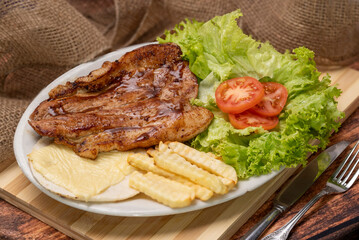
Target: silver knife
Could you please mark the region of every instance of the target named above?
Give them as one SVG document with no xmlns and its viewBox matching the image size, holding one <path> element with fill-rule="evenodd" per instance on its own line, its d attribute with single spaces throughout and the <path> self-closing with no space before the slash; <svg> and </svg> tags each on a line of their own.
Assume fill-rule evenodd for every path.
<svg viewBox="0 0 359 240">
<path fill-rule="evenodd" d="M 274 205 L 272 211 L 269 213 L 255 226 L 245 235 L 240 240 L 253 240 L 258 239 L 265 229 L 267 229 L 275 219 L 289 207 L 295 203 L 307 190 L 315 181 L 330 165 L 344 150 L 350 143 L 346 141 L 341 141 L 325 150 L 313 160 L 300 172 L 283 188 L 277 196 L 274 201 Z"/>
</svg>

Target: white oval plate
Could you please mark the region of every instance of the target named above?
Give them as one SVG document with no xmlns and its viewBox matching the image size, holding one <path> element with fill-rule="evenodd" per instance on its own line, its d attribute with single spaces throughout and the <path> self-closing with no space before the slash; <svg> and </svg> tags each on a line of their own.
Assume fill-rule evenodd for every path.
<svg viewBox="0 0 359 240">
<path fill-rule="evenodd" d="M 269 174 L 256 177 L 252 177 L 244 181 L 240 181 L 235 189 L 224 195 L 214 197 L 207 202 L 203 202 L 199 200 L 195 200 L 190 206 L 177 209 L 173 209 L 163 205 L 144 197 L 136 197 L 124 201 L 112 203 L 89 203 L 63 198 L 47 190 L 38 183 L 31 171 L 27 156 L 32 150 L 34 146 L 40 137 L 31 127 L 28 123 L 29 116 L 42 101 L 48 99 L 48 92 L 56 86 L 74 80 L 78 77 L 87 75 L 93 70 L 100 68 L 104 61 L 114 61 L 126 53 L 141 46 L 148 45 L 146 43 L 123 48 L 105 55 L 91 62 L 85 63 L 78 66 L 60 76 L 40 92 L 28 107 L 21 118 L 16 130 L 14 140 L 14 148 L 15 154 L 18 164 L 27 178 L 38 188 L 47 195 L 56 200 L 69 206 L 91 212 L 108 215 L 121 216 L 157 216 L 177 214 L 207 208 L 231 200 L 257 188 L 267 182 L 279 173 L 280 171 L 273 172 Z"/>
</svg>

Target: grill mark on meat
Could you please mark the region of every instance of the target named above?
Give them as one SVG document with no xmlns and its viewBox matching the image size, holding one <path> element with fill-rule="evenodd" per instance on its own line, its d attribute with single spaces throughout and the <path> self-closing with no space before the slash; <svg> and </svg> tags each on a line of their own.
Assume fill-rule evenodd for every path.
<svg viewBox="0 0 359 240">
<path fill-rule="evenodd" d="M 187 141 L 206 129 L 213 117 L 212 113 L 206 109 L 190 105 L 189 100 L 196 97 L 198 92 L 197 78 L 190 72 L 187 61 L 181 60 L 181 52 L 178 46 L 173 44 L 157 44 L 140 48 L 126 54 L 120 59 L 112 63 L 105 62 L 101 68 L 93 71 L 87 76 L 78 78 L 74 82 L 59 86 L 51 90 L 49 94 L 50 98 L 42 102 L 31 115 L 29 122 L 36 132 L 44 136 L 54 137 L 56 143 L 70 146 L 78 155 L 93 159 L 102 151 L 110 151 L 116 149 L 122 151 L 140 147 L 147 147 L 157 144 L 161 141 Z"/>
</svg>

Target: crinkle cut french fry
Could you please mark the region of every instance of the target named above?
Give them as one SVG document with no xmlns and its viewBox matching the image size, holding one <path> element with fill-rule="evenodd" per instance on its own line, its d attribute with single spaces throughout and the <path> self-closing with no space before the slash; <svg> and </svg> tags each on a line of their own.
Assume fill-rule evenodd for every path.
<svg viewBox="0 0 359 240">
<path fill-rule="evenodd" d="M 156 154 L 154 158 L 155 160 L 155 164 L 164 169 L 179 175 L 187 178 L 193 182 L 209 189 L 216 193 L 220 194 L 224 194 L 227 192 L 227 188 L 218 177 L 192 164 L 182 157 L 176 154 L 169 151 L 161 152 Z"/>
<path fill-rule="evenodd" d="M 220 176 L 217 176 L 227 188 L 228 191 L 232 189 L 236 184 L 234 181 Z"/>
<path fill-rule="evenodd" d="M 190 205 L 194 197 L 194 190 L 182 184 L 175 181 L 170 180 L 166 178 L 150 172 L 143 174 L 137 171 L 136 171 L 131 174 L 129 182 L 130 187 L 131 187 L 166 205 L 170 207 L 175 208 L 184 207 Z"/>
<path fill-rule="evenodd" d="M 154 157 L 156 154 L 157 152 L 158 154 L 158 150 L 151 148 L 147 150 L 147 152 L 150 156 Z"/>
<path fill-rule="evenodd" d="M 207 155 L 211 157 L 216 159 L 221 160 L 221 157 L 220 157 L 216 155 L 211 152 L 206 152 Z"/>
<path fill-rule="evenodd" d="M 206 188 L 188 181 L 189 182 L 185 182 L 182 184 L 188 185 L 190 187 L 194 188 L 196 198 L 201 199 L 199 200 L 205 201 L 209 200 L 213 195 L 213 191 L 210 190 Z"/>
<path fill-rule="evenodd" d="M 178 175 L 177 174 L 173 174 L 173 177 L 168 177 L 172 180 L 176 181 L 185 185 L 191 188 L 195 191 L 195 197 L 203 201 L 207 201 L 209 199 L 213 196 L 213 191 L 209 190 L 209 189 L 199 185 L 192 182 L 186 178 Z"/>
<path fill-rule="evenodd" d="M 169 178 L 173 178 L 174 176 L 174 174 L 158 167 L 154 164 L 154 159 L 151 157 L 147 155 L 137 154 L 133 154 L 129 155 L 127 160 L 130 165 L 137 168 L 145 171 L 152 172 L 159 175 Z"/>
<path fill-rule="evenodd" d="M 205 201 L 209 199 L 213 196 L 213 192 L 210 190 L 206 188 L 196 184 L 183 177 L 182 177 L 171 172 L 169 172 L 159 167 L 154 164 L 154 159 L 148 156 L 141 154 L 130 154 L 127 160 L 130 165 L 139 169 L 157 174 L 186 185 L 194 189 L 196 198 L 201 199 L 199 200 Z M 157 150 L 152 150 L 155 151 Z"/>
<path fill-rule="evenodd" d="M 238 179 L 235 169 L 231 166 L 226 164 L 220 160 L 219 160 L 208 155 L 207 153 L 201 152 L 186 145 L 182 143 L 178 142 L 168 142 L 168 147 L 174 152 L 185 158 L 192 163 L 210 172 L 222 177 L 227 178 L 231 180 L 236 184 Z"/>
<path fill-rule="evenodd" d="M 161 141 L 156 150 L 154 149 L 148 150 L 147 152 L 153 157 L 160 152 L 164 152 L 177 154 L 179 155 L 181 155 L 177 153 L 172 149 L 168 147 L 168 143 L 169 144 L 174 142 L 169 142 L 163 143 Z M 227 188 L 227 192 L 233 188 L 236 184 L 238 182 L 236 182 L 232 180 L 221 176 L 217 176 Z M 203 190 L 198 189 L 196 192 L 199 195 L 203 195 Z M 206 154 L 210 157 L 208 158 L 213 158 L 210 153 L 204 153 L 202 154 Z M 200 198 L 202 200 L 203 196 L 199 197 L 197 198 Z M 209 196 L 210 193 L 206 193 L 208 194 L 204 194 Z M 228 167 L 232 168 L 232 167 L 228 165 Z M 222 164 L 221 160 L 217 160 L 220 161 Z M 234 178 L 237 180 L 237 177 Z M 193 148 L 187 147 L 191 149 Z M 196 151 L 198 150 L 192 149 Z M 215 156 L 213 153 L 212 155 Z M 189 159 L 184 158 L 187 160 Z M 207 159 L 203 160 L 206 161 L 206 160 Z"/>
<path fill-rule="evenodd" d="M 158 146 L 158 149 L 157 150 L 161 152 L 165 152 L 165 151 L 169 150 L 167 143 L 164 143 L 161 141 Z"/>
</svg>

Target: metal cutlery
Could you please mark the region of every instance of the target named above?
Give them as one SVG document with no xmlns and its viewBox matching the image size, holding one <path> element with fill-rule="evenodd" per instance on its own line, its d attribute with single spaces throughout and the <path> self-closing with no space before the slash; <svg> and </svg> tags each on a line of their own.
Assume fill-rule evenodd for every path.
<svg viewBox="0 0 359 240">
<path fill-rule="evenodd" d="M 351 151 L 329 179 L 326 184 L 326 187 L 321 191 L 306 204 L 291 220 L 281 228 L 263 238 L 262 240 L 269 240 L 276 239 L 283 240 L 287 238 L 291 230 L 295 225 L 308 210 L 323 196 L 328 194 L 337 193 L 342 193 L 348 190 L 355 182 L 359 175 L 359 169 L 356 168 L 359 162 L 359 158 L 357 156 L 359 152 L 359 147 L 355 154 L 354 152 L 357 147 L 359 143 L 359 140 L 357 142 Z M 353 157 L 350 156 L 354 153 Z"/>
<path fill-rule="evenodd" d="M 267 227 L 282 213 L 289 207 L 295 203 L 307 190 L 315 181 L 327 168 L 342 152 L 349 144 L 351 142 L 343 141 L 337 143 L 323 151 L 323 152 L 314 159 L 300 172 L 291 180 L 287 186 L 282 189 L 275 199 L 273 209 L 255 226 L 245 235 L 240 240 L 253 240 L 258 239 Z"/>
</svg>

